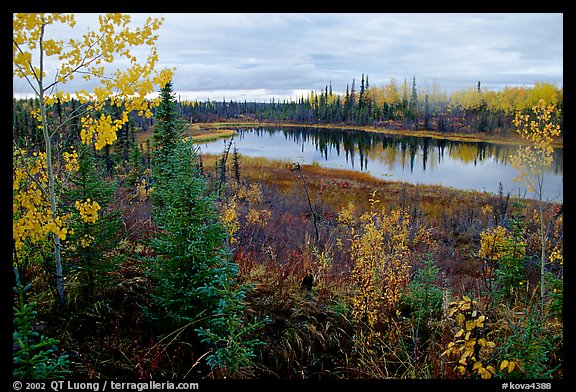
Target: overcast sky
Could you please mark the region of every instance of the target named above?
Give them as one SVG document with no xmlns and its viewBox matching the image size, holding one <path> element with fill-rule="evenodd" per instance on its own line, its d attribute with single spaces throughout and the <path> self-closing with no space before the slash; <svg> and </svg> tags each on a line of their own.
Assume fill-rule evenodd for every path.
<svg viewBox="0 0 576 392">
<path fill-rule="evenodd" d="M 529 86 L 536 82 L 548 82 L 561 86 L 563 78 L 563 13 L 455 14 L 372 14 L 354 13 L 316 14 L 294 13 L 217 14 L 201 13 L 167 14 L 132 14 L 133 25 L 141 25 L 148 16 L 165 17 L 165 21 L 159 30 L 158 51 L 161 67 L 177 67 L 173 81 L 174 88 L 181 99 L 267 101 L 273 97 L 277 99 L 295 99 L 311 90 L 320 91 L 330 82 L 334 92 L 344 92 L 354 77 L 358 89 L 362 73 L 368 74 L 371 85 L 380 86 L 394 78 L 400 83 L 415 76 L 419 91 L 424 91 L 434 84 L 446 92 L 476 86 L 479 80 L 484 88 L 499 89 L 505 86 Z M 77 26 L 73 29 L 81 33 L 97 28 L 97 20 L 93 14 L 77 14 Z M 14 79 L 14 96 L 30 92 L 22 80 Z M 54 38 L 59 38 L 60 29 L 53 29 Z"/>
</svg>

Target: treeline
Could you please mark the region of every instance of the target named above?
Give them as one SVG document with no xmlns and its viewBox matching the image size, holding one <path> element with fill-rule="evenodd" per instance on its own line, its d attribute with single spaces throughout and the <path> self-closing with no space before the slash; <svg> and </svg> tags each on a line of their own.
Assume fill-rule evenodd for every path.
<svg viewBox="0 0 576 392">
<path fill-rule="evenodd" d="M 515 132 L 513 121 L 516 112 L 530 110 L 542 97 L 547 103 L 556 105 L 560 114 L 559 122 L 562 126 L 563 108 L 563 89 L 549 83 L 539 82 L 531 87 L 506 87 L 499 91 L 485 89 L 480 82 L 469 88 L 455 91 L 450 94 L 442 91 L 437 84 L 418 89 L 415 76 L 410 83 L 405 79 L 402 84 L 393 79 L 380 86 L 371 86 L 368 75 L 362 74 L 359 87 L 355 79 L 347 86 L 344 94 L 335 93 L 330 82 L 322 91 L 313 91 L 294 100 L 278 100 L 272 99 L 268 102 L 222 101 L 207 100 L 202 102 L 178 100 L 177 105 L 180 114 L 187 122 L 211 122 L 225 120 L 241 120 L 250 119 L 260 121 L 286 122 L 306 124 L 329 124 L 371 126 L 392 129 L 431 130 L 442 132 L 506 134 Z M 40 140 L 41 132 L 37 127 L 37 122 L 30 112 L 38 104 L 32 100 L 14 100 L 14 137 L 21 133 Z M 133 111 L 131 115 L 132 126 L 140 130 L 149 130 L 154 124 L 153 117 L 148 118 Z M 57 103 L 49 114 L 53 117 L 61 117 L 64 108 Z M 72 99 L 67 110 L 73 112 L 79 103 Z M 80 128 L 78 121 L 72 121 L 66 126 Z"/>
<path fill-rule="evenodd" d="M 347 85 L 344 95 L 333 92 L 331 83 L 321 91 L 311 91 L 308 96 L 302 96 L 294 100 L 277 101 L 273 99 L 266 103 L 225 101 L 180 102 L 182 114 L 186 119 L 202 122 L 216 121 L 220 119 L 235 119 L 247 117 L 262 121 L 285 121 L 299 123 L 366 125 L 396 129 L 425 129 L 443 132 L 466 132 L 503 133 L 514 132 L 513 119 L 516 112 L 530 109 L 542 98 L 558 107 L 562 114 L 563 100 L 563 89 L 551 84 L 538 82 L 532 87 L 506 87 L 498 92 L 481 87 L 481 82 L 469 88 L 455 91 L 450 94 L 441 91 L 436 84 L 419 89 L 414 76 L 410 84 L 406 79 L 402 84 L 393 79 L 380 86 L 371 86 L 368 75 L 362 75 L 359 88 L 355 79 Z"/>
</svg>

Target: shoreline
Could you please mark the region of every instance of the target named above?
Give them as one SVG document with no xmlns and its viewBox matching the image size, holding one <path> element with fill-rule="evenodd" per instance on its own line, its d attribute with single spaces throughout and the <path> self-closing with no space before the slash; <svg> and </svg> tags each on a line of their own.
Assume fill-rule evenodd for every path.
<svg viewBox="0 0 576 392">
<path fill-rule="evenodd" d="M 441 139 L 465 142 L 481 142 L 510 145 L 527 145 L 530 144 L 518 136 L 509 136 L 489 135 L 478 133 L 465 134 L 463 133 L 441 133 L 437 131 L 429 130 L 421 130 L 395 129 L 379 128 L 371 126 L 363 126 L 332 124 L 301 124 L 281 122 L 262 122 L 251 120 L 253 121 L 224 121 L 205 123 L 195 123 L 199 128 L 208 130 L 235 127 L 241 128 L 250 127 L 302 127 L 361 131 L 391 135 L 398 135 L 420 137 L 427 137 L 435 139 Z M 552 148 L 563 148 L 563 138 L 552 142 Z"/>
<path fill-rule="evenodd" d="M 333 207 L 344 204 L 351 199 L 356 203 L 361 204 L 370 199 L 370 192 L 377 189 L 381 194 L 382 202 L 393 203 L 407 191 L 421 194 L 422 202 L 437 213 L 439 207 L 446 208 L 458 199 L 486 199 L 502 197 L 517 201 L 522 201 L 528 204 L 537 203 L 536 199 L 505 193 L 500 195 L 496 192 L 483 191 L 471 189 L 461 189 L 449 186 L 430 184 L 413 183 L 406 181 L 397 181 L 378 178 L 369 173 L 337 168 L 332 168 L 311 164 L 302 164 L 302 171 L 313 199 L 323 194 L 325 199 L 330 192 L 330 201 L 323 199 Z M 242 176 L 248 177 L 252 181 L 261 181 L 278 187 L 279 191 L 284 192 L 294 186 L 299 187 L 301 181 L 299 177 L 290 175 L 291 162 L 283 160 L 270 159 L 261 157 L 240 156 L 240 171 Z M 202 154 L 205 167 L 212 167 L 220 155 L 208 154 Z M 544 202 L 552 204 L 563 204 L 563 201 L 549 201 Z M 230 161 L 227 170 L 233 171 Z"/>
</svg>

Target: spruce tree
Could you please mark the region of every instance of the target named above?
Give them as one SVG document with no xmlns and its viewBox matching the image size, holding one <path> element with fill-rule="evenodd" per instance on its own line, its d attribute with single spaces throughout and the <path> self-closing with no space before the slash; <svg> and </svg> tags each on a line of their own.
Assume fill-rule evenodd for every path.
<svg viewBox="0 0 576 392">
<path fill-rule="evenodd" d="M 205 186 L 203 178 L 197 173 L 196 156 L 188 142 L 178 142 L 171 154 L 157 164 L 162 166 L 153 177 L 155 188 L 152 199 L 153 203 L 153 218 L 159 229 L 150 243 L 157 256 L 152 264 L 154 277 L 157 285 L 153 298 L 156 316 L 174 327 L 180 327 L 194 321 L 196 317 L 206 317 L 204 313 L 215 306 L 218 298 L 213 298 L 202 289 L 211 286 L 213 271 L 220 262 L 219 249 L 225 241 L 225 230 L 219 222 L 213 200 L 205 194 Z"/>
<path fill-rule="evenodd" d="M 416 85 L 415 76 L 413 76 L 412 91 L 411 97 L 410 99 L 409 108 L 412 116 L 416 117 L 417 113 L 417 108 L 418 104 L 417 93 Z"/>
<path fill-rule="evenodd" d="M 170 85 L 163 89 L 161 109 L 157 111 L 158 120 L 154 168 L 151 176 L 156 188 L 152 196 L 152 216 L 159 229 L 149 241 L 149 245 L 154 251 L 150 266 L 155 288 L 152 294 L 150 316 L 157 321 L 162 333 L 171 333 L 177 330 L 182 331 L 182 339 L 198 339 L 214 348 L 213 354 L 206 357 L 209 366 L 222 374 L 232 376 L 242 368 L 249 365 L 257 341 L 249 338 L 259 323 L 245 320 L 243 309 L 245 296 L 250 286 L 238 283 L 238 265 L 231 261 L 231 252 L 227 247 L 227 231 L 216 211 L 215 197 L 207 192 L 205 179 L 201 175 L 196 152 L 191 140 L 179 140 L 178 133 L 180 121 L 174 108 Z"/>
<path fill-rule="evenodd" d="M 161 101 L 158 107 L 156 108 L 154 117 L 156 121 L 152 133 L 152 146 L 155 151 L 155 158 L 159 159 L 170 154 L 179 138 L 184 128 L 184 122 L 179 118 L 177 108 L 177 102 L 174 96 L 173 86 L 170 80 L 160 91 L 160 95 Z"/>
<path fill-rule="evenodd" d="M 97 167 L 95 160 L 87 149 L 78 156 L 78 170 L 70 180 L 71 186 L 63 191 L 63 199 L 66 204 L 65 210 L 73 215 L 74 219 L 71 225 L 71 233 L 64 243 L 63 253 L 67 256 L 69 263 L 64 267 L 68 270 L 67 275 L 77 276 L 82 287 L 79 298 L 89 304 L 94 302 L 97 295 L 96 290 L 98 285 L 106 282 L 106 273 L 114 269 L 116 265 L 107 254 L 118 244 L 120 239 L 118 235 L 121 223 L 120 211 L 110 209 L 116 187 L 114 183 L 103 178 L 103 170 Z"/>
<path fill-rule="evenodd" d="M 57 346 L 60 342 L 56 339 L 42 334 L 38 327 L 41 323 L 38 319 L 37 303 L 28 301 L 26 294 L 32 287 L 32 282 L 25 286 L 21 283 L 17 267 L 14 268 L 15 280 L 13 308 L 13 332 L 12 377 L 16 379 L 61 379 L 70 375 L 70 362 L 67 354 L 59 354 Z"/>
<path fill-rule="evenodd" d="M 132 185 L 139 181 L 144 174 L 145 167 L 144 156 L 140 146 L 133 140 L 132 145 L 130 150 L 129 163 L 128 182 Z"/>
<path fill-rule="evenodd" d="M 196 153 L 190 141 L 180 141 L 175 145 L 172 153 L 160 163 L 163 167 L 158 172 L 161 176 L 155 178 L 156 187 L 153 196 L 153 217 L 159 229 L 149 243 L 155 254 L 151 264 L 152 276 L 155 282 L 155 289 L 152 295 L 152 315 L 158 322 L 163 333 L 170 333 L 176 330 L 183 330 L 182 336 L 186 339 L 200 338 L 202 342 L 214 347 L 214 352 L 206 358 L 209 366 L 223 375 L 232 376 L 242 368 L 249 365 L 256 345 L 261 343 L 253 338 L 255 329 L 259 328 L 263 321 L 246 320 L 244 305 L 246 295 L 251 286 L 238 283 L 238 265 L 232 262 L 231 252 L 227 247 L 227 232 L 216 211 L 214 196 L 207 195 L 205 179 L 199 173 Z"/>
</svg>

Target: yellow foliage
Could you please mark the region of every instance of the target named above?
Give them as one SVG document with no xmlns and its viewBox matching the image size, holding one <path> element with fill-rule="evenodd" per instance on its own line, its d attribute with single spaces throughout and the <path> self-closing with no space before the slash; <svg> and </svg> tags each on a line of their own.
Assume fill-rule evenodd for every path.
<svg viewBox="0 0 576 392">
<path fill-rule="evenodd" d="M 496 344 L 486 338 L 485 325 L 486 317 L 479 312 L 476 308 L 476 302 L 467 296 L 463 296 L 461 301 L 450 303 L 448 315 L 453 318 L 458 328 L 452 341 L 450 341 L 446 349 L 441 355 L 450 358 L 457 359 L 457 365 L 455 370 L 464 375 L 471 365 L 472 372 L 474 372 L 484 379 L 492 378 L 496 373 L 496 369 L 490 365 L 483 365 L 490 360 Z"/>
<path fill-rule="evenodd" d="M 524 114 L 517 112 L 515 117 L 514 124 L 519 135 L 524 139 L 531 142 L 530 146 L 519 148 L 516 154 L 510 156 L 512 165 L 520 171 L 520 175 L 514 180 L 526 183 L 530 192 L 537 192 L 540 190 L 535 188 L 536 179 L 542 177 L 544 168 L 550 165 L 553 160 L 553 153 L 554 149 L 551 145 L 555 138 L 560 136 L 561 130 L 560 125 L 552 122 L 552 116 L 557 110 L 554 104 L 547 105 L 545 99 L 540 99 L 536 105 L 531 108 L 532 114 Z"/>
<path fill-rule="evenodd" d="M 349 200 L 348 204 L 343 207 L 342 208 L 338 215 L 337 220 L 341 223 L 348 225 L 350 225 L 354 223 L 356 219 L 355 216 L 355 207 L 353 202 Z"/>
<path fill-rule="evenodd" d="M 491 205 L 487 204 L 486 204 L 481 207 L 482 212 L 484 215 L 485 216 L 489 218 L 492 216 L 493 212 L 493 208 Z"/>
<path fill-rule="evenodd" d="M 94 240 L 94 237 L 90 235 L 85 234 L 84 236 L 79 239 L 79 244 L 82 248 L 86 248 L 90 246 L 90 244 L 92 244 Z"/>
<path fill-rule="evenodd" d="M 525 246 L 513 247 L 507 246 L 507 243 L 513 240 L 512 234 L 505 228 L 501 226 L 496 226 L 498 227 L 484 230 L 480 235 L 481 239 L 480 248 L 478 255 L 489 260 L 494 261 L 502 260 L 508 258 L 525 256 Z M 521 252 L 521 255 L 510 253 L 512 252 Z M 520 245 L 525 245 L 525 243 L 521 243 Z"/>
<path fill-rule="evenodd" d="M 244 200 L 248 201 L 250 203 L 258 203 L 262 202 L 263 198 L 260 185 L 257 183 L 251 183 L 248 188 L 242 187 L 238 188 L 237 194 L 238 198 Z"/>
<path fill-rule="evenodd" d="M 562 267 L 563 265 L 563 254 L 559 246 L 557 246 L 550 252 L 549 256 L 550 262 L 558 262 Z"/>
<path fill-rule="evenodd" d="M 76 151 L 72 148 L 70 153 L 66 152 L 65 151 L 62 155 L 65 163 L 65 168 L 70 172 L 74 172 L 79 170 L 78 155 Z"/>
<path fill-rule="evenodd" d="M 112 120 L 110 115 L 101 114 L 100 119 L 95 119 L 87 117 L 82 117 L 81 122 L 82 122 L 81 139 L 84 144 L 90 144 L 94 139 L 95 147 L 98 150 L 102 149 L 105 145 L 109 144 L 111 145 L 117 138 L 116 133 L 124 124 L 124 120 Z"/>
<path fill-rule="evenodd" d="M 372 192 L 369 199 L 370 210 L 359 216 L 353 202 L 349 202 L 341 208 L 337 218 L 338 222 L 349 228 L 352 236 L 351 240 L 350 255 L 353 265 L 352 275 L 355 288 L 355 293 L 352 299 L 352 316 L 357 319 L 365 321 L 368 325 L 373 326 L 378 322 L 382 322 L 393 313 L 402 293 L 409 281 L 410 265 L 414 262 L 416 246 L 425 246 L 429 252 L 436 246 L 431 231 L 423 225 L 415 228 L 407 209 L 397 208 L 389 210 L 385 207 L 379 205 L 380 201 L 376 196 L 376 192 Z M 338 238 L 336 244 L 339 250 L 343 248 L 342 239 Z"/>
<path fill-rule="evenodd" d="M 223 207 L 223 211 L 221 215 L 222 222 L 228 230 L 229 239 L 230 245 L 238 241 L 234 236 L 239 229 L 240 228 L 237 209 L 236 196 L 233 196 Z"/>
<path fill-rule="evenodd" d="M 500 365 L 500 371 L 507 371 L 508 374 L 512 373 L 515 369 L 521 369 L 522 365 L 520 361 L 514 360 L 503 360 Z"/>
<path fill-rule="evenodd" d="M 314 253 L 316 260 L 315 264 L 316 268 L 316 273 L 322 278 L 326 272 L 332 267 L 333 263 L 333 259 L 329 251 L 317 251 L 315 248 Z"/>
<path fill-rule="evenodd" d="M 99 204 L 95 201 L 91 201 L 91 199 L 87 198 L 86 202 L 75 201 L 75 207 L 79 212 L 80 215 L 84 222 L 89 223 L 95 223 L 98 219 L 98 212 L 101 208 Z"/>
<path fill-rule="evenodd" d="M 116 141 L 116 131 L 128 121 L 128 113 L 135 111 L 148 117 L 152 115 L 150 110 L 157 101 L 148 101 L 147 96 L 154 91 L 154 85 L 164 86 L 173 76 L 173 69 L 167 69 L 157 72 L 155 68 L 158 61 L 158 56 L 155 44 L 158 37 L 155 33 L 163 23 L 164 19 L 148 18 L 143 27 L 131 28 L 129 24 L 131 19 L 129 15 L 115 14 L 103 14 L 98 16 L 100 33 L 90 30 L 78 38 L 63 40 L 52 39 L 47 35 L 51 30 L 48 26 L 58 23 L 69 29 L 75 27 L 75 16 L 71 14 L 24 14 L 13 14 L 13 75 L 17 77 L 38 80 L 50 80 L 50 87 L 59 84 L 65 84 L 74 79 L 75 75 L 81 73 L 84 80 L 89 81 L 96 78 L 100 81 L 91 92 L 80 90 L 73 94 L 58 92 L 51 96 L 40 97 L 45 105 L 52 104 L 58 99 L 63 102 L 69 101 L 74 94 L 86 106 L 86 110 L 82 117 L 81 140 L 86 144 L 94 142 L 97 150 Z M 119 118 L 113 119 L 101 112 L 106 101 L 124 109 Z M 110 75 L 105 75 L 105 63 L 112 63 L 118 59 L 129 66 L 122 70 L 118 70 Z M 49 60 L 58 63 L 54 76 L 48 77 L 43 67 Z M 150 53 L 144 58 L 140 58 L 135 54 L 143 52 L 132 49 L 143 46 L 148 47 Z"/>
<path fill-rule="evenodd" d="M 352 239 L 351 255 L 354 262 L 353 277 L 357 292 L 352 301 L 352 311 L 353 317 L 365 321 L 372 326 L 392 311 L 400 297 L 402 291 L 409 281 L 410 261 L 410 254 L 408 246 L 410 239 L 410 221 L 408 213 L 404 210 L 398 208 L 391 211 L 383 209 L 376 212 L 368 212 L 359 217 L 362 224 L 360 232 Z M 348 221 L 344 217 L 341 222 Z"/>
<path fill-rule="evenodd" d="M 266 226 L 267 222 L 271 215 L 271 212 L 268 210 L 259 210 L 250 208 L 246 215 L 246 220 L 248 225 L 257 226 L 255 225 Z"/>
<path fill-rule="evenodd" d="M 17 249 L 22 249 L 25 239 L 35 243 L 45 239 L 49 233 L 57 234 L 63 241 L 68 233 L 65 223 L 70 219 L 70 214 L 55 216 L 51 213 L 50 204 L 45 193 L 48 186 L 48 179 L 46 171 L 46 164 L 45 153 L 34 153 L 27 157 L 25 149 L 18 151 L 14 146 L 13 151 L 13 237 Z"/>
</svg>

